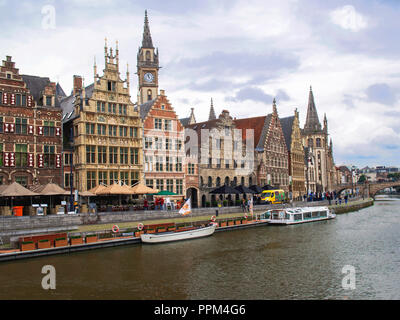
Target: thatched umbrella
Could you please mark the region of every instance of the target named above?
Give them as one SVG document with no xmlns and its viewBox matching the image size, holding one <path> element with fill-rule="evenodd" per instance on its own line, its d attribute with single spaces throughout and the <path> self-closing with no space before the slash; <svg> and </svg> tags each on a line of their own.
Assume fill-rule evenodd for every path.
<svg viewBox="0 0 400 320">
<path fill-rule="evenodd" d="M 49 184 L 43 185 L 34 186 L 32 189 L 33 191 L 38 193 L 41 195 L 45 196 L 49 196 L 50 202 L 50 209 L 49 207 L 50 211 L 52 207 L 52 196 L 68 195 L 71 193 L 62 188 L 58 185 L 50 182 Z"/>
<path fill-rule="evenodd" d="M 140 184 L 138 184 L 131 188 L 135 195 L 136 194 L 142 194 L 140 195 L 149 194 L 154 194 L 159 192 L 159 190 L 158 189 L 154 189 L 139 183 Z"/>
<path fill-rule="evenodd" d="M 117 183 L 115 183 L 103 189 L 96 192 L 97 195 L 119 195 L 119 204 L 121 204 L 121 195 L 128 195 L 133 194 L 133 191 L 128 186 L 128 188 Z"/>
<path fill-rule="evenodd" d="M 1 188 L 0 190 L 1 194 L 0 194 L 2 197 L 6 197 L 11 198 L 11 208 L 13 205 L 13 197 L 37 196 L 38 194 L 24 187 L 18 183 L 14 182 L 11 184 Z"/>
</svg>

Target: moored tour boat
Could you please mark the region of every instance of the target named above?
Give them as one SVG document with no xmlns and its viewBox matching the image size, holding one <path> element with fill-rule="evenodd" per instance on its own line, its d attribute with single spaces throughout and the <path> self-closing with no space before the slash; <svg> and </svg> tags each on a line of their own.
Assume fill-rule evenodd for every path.
<svg viewBox="0 0 400 320">
<path fill-rule="evenodd" d="M 261 215 L 261 220 L 268 221 L 269 224 L 283 225 L 296 224 L 326 220 L 333 219 L 337 216 L 327 207 L 300 207 L 298 208 L 289 208 L 275 209 L 269 210 L 262 214 Z"/>
<path fill-rule="evenodd" d="M 204 237 L 212 235 L 217 227 L 216 223 L 213 222 L 205 226 L 194 227 L 196 226 L 185 227 L 181 229 L 168 231 L 167 232 L 149 233 L 145 233 L 140 235 L 142 242 L 147 243 L 159 243 L 175 241 L 192 239 Z M 191 199 L 189 198 L 179 211 L 180 214 L 184 216 L 191 213 Z"/>
<path fill-rule="evenodd" d="M 209 236 L 213 234 L 216 228 L 217 224 L 211 223 L 212 224 L 202 227 L 189 227 L 169 232 L 153 233 L 146 233 L 140 235 L 142 242 L 147 243 L 159 243 L 175 241 L 181 240 L 185 240 L 199 238 Z"/>
</svg>

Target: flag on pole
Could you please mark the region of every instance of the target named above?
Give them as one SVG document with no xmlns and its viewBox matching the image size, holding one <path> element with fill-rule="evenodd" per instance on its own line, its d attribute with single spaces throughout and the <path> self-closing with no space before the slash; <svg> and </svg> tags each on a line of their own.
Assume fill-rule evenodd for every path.
<svg viewBox="0 0 400 320">
<path fill-rule="evenodd" d="M 253 197 L 251 197 L 249 208 L 249 210 L 252 216 L 253 216 L 254 213 L 253 208 Z"/>
<path fill-rule="evenodd" d="M 191 213 L 191 198 L 189 198 L 182 207 L 179 212 L 182 215 L 186 215 Z"/>
</svg>

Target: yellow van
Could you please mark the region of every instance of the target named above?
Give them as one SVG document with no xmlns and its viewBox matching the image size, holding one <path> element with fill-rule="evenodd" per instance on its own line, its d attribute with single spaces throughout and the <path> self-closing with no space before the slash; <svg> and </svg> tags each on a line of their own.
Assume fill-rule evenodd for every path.
<svg viewBox="0 0 400 320">
<path fill-rule="evenodd" d="M 279 204 L 285 202 L 286 199 L 284 190 L 264 190 L 261 195 L 261 200 L 270 203 L 275 204 Z"/>
</svg>

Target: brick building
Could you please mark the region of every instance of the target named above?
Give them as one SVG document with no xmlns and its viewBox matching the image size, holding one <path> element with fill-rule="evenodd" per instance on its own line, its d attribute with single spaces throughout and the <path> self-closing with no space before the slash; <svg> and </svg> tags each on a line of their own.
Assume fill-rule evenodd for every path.
<svg viewBox="0 0 400 320">
<path fill-rule="evenodd" d="M 62 140 L 61 111 L 59 99 L 63 94 L 61 87 L 47 78 L 20 74 L 10 56 L 7 56 L 0 67 L 0 184 L 8 184 L 15 181 L 25 186 L 36 184 L 45 184 L 49 182 L 61 184 L 62 157 Z"/>
<path fill-rule="evenodd" d="M 185 193 L 186 188 L 185 183 L 185 161 L 184 138 L 184 128 L 178 118 L 173 108 L 165 95 L 164 91 L 160 89 L 160 95 L 140 106 L 140 112 L 143 123 L 144 180 L 147 186 L 161 190 L 165 190 L 173 192 L 182 197 Z"/>
<path fill-rule="evenodd" d="M 185 180 L 184 128 L 163 90 L 158 93 L 159 85 L 158 77 L 159 63 L 159 56 L 153 45 L 153 42 L 151 37 L 149 23 L 146 10 L 145 17 L 142 45 L 139 49 L 137 56 L 138 93 L 138 102 L 140 111 L 140 115 L 143 123 L 143 146 L 144 168 L 144 178 L 146 185 L 161 190 L 165 190 L 173 192 L 183 197 L 186 191 Z"/>
</svg>

